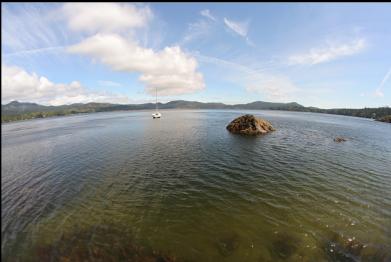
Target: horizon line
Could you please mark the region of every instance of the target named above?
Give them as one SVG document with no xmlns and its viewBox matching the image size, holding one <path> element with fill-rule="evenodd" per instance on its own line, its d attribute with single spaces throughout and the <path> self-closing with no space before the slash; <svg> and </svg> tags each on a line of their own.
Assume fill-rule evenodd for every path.
<svg viewBox="0 0 391 262">
<path fill-rule="evenodd" d="M 280 104 L 293 104 L 293 103 L 297 104 L 302 107 L 307 108 L 328 109 L 326 110 L 333 109 L 354 109 L 377 108 L 387 108 L 391 107 L 390 105 L 386 105 L 375 107 L 370 107 L 364 106 L 366 107 L 352 108 L 344 107 L 326 108 L 322 108 L 314 106 L 305 106 L 299 103 L 294 101 L 290 102 L 271 102 L 267 101 L 257 100 L 251 102 L 243 103 L 238 103 L 230 104 L 222 102 L 204 102 L 192 100 L 184 100 L 178 99 L 180 100 L 172 100 L 164 103 L 162 102 L 158 102 L 158 104 L 168 104 L 168 103 L 181 101 L 186 102 L 193 102 L 205 104 L 210 104 L 214 103 L 217 104 L 221 104 L 229 106 L 245 105 L 254 103 L 259 102 L 265 103 Z M 60 104 L 62 105 L 47 105 L 34 102 L 27 102 L 15 100 L 10 101 L 10 102 L 3 104 L 3 101 L 0 105 L 4 106 L 14 102 L 21 103 L 25 103 L 36 104 L 42 106 L 47 106 L 47 107 L 51 106 L 55 107 L 64 106 L 68 106 L 77 104 L 81 104 L 84 105 L 93 103 L 98 104 L 125 105 L 123 106 L 130 105 L 137 105 L 154 104 L 153 102 L 137 103 L 131 104 L 133 103 L 124 104 L 120 103 L 100 102 L 94 102 L 94 101 L 82 103 Z"/>
</svg>

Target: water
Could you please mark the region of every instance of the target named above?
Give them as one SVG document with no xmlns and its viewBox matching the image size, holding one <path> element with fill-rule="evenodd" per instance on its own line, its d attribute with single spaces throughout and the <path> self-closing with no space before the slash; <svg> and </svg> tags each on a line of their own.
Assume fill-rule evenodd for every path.
<svg viewBox="0 0 391 262">
<path fill-rule="evenodd" d="M 7 261 L 80 261 L 86 260 L 111 261 L 133 260 L 139 261 L 391 261 L 391 125 L 366 119 L 321 114 L 275 111 L 167 110 L 161 119 L 152 119 L 151 112 L 110 112 L 26 121 L 2 125 L 2 260 Z M 224 127 L 234 118 L 245 113 L 251 113 L 270 121 L 277 131 L 260 137 L 244 137 L 230 134 Z M 337 135 L 347 138 L 346 142 L 336 144 L 333 140 Z"/>
</svg>

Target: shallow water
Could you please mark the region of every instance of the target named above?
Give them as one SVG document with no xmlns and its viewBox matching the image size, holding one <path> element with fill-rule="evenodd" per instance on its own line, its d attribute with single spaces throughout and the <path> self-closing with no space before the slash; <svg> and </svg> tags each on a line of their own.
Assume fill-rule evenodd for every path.
<svg viewBox="0 0 391 262">
<path fill-rule="evenodd" d="M 2 260 L 7 261 L 91 260 L 110 261 L 127 260 L 143 261 L 390 261 L 391 255 L 391 125 L 366 119 L 322 114 L 276 111 L 162 110 L 163 118 L 152 120 L 151 112 L 112 112 L 34 120 L 2 125 Z M 230 134 L 224 127 L 234 118 L 246 112 L 269 120 L 278 131 L 259 137 L 244 137 Z M 337 135 L 347 138 L 346 142 L 336 144 L 333 140 Z"/>
</svg>

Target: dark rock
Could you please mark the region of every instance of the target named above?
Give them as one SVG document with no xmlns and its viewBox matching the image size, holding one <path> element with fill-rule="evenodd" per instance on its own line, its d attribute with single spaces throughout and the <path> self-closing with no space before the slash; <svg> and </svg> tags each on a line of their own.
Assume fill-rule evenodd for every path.
<svg viewBox="0 0 391 262">
<path fill-rule="evenodd" d="M 252 135 L 256 135 L 265 134 L 271 131 L 275 130 L 269 122 L 265 120 L 258 118 L 257 118 L 252 115 L 247 114 L 237 118 L 232 121 L 226 128 L 231 132 L 237 134 Z"/>
<path fill-rule="evenodd" d="M 324 241 L 323 245 L 323 249 L 329 260 L 333 261 L 352 262 L 361 261 L 365 262 L 384 261 L 391 261 L 391 252 L 383 245 L 365 244 L 359 241 L 353 237 L 344 237 L 339 234 L 335 232 L 330 232 L 328 237 Z"/>
<path fill-rule="evenodd" d="M 299 238 L 293 235 L 286 233 L 280 233 L 276 235 L 276 239 L 272 242 L 273 252 L 276 256 L 282 259 L 286 259 L 292 256 L 296 251 L 299 247 L 301 242 Z"/>
<path fill-rule="evenodd" d="M 150 248 L 142 245 L 134 240 L 130 232 L 121 227 L 115 225 L 105 224 L 101 224 L 79 230 L 72 231 L 65 234 L 57 240 L 50 243 L 40 244 L 34 247 L 35 253 L 32 261 L 127 261 L 150 262 L 171 262 L 178 261 L 175 257 L 158 251 L 154 251 Z"/>
<path fill-rule="evenodd" d="M 335 139 L 334 137 L 334 142 L 341 143 L 339 142 L 344 142 L 347 140 L 345 138 L 341 137 L 336 137 Z"/>
<path fill-rule="evenodd" d="M 358 260 L 360 253 L 364 246 L 360 243 L 354 239 L 349 238 L 348 240 L 339 237 L 339 238 L 332 239 L 331 241 L 326 244 L 325 250 L 329 258 L 336 261 L 347 261 L 345 262 L 351 261 L 353 262 Z"/>
<path fill-rule="evenodd" d="M 220 254 L 224 256 L 228 256 L 232 254 L 239 246 L 239 237 L 236 233 L 232 233 L 219 239 L 218 240 L 216 244 Z"/>
</svg>

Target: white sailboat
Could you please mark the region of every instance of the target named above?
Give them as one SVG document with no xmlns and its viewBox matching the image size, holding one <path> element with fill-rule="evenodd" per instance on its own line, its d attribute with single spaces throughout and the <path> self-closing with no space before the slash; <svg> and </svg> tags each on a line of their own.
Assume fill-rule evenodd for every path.
<svg viewBox="0 0 391 262">
<path fill-rule="evenodd" d="M 153 119 L 158 118 L 162 117 L 161 116 L 161 114 L 162 113 L 158 112 L 157 95 L 157 86 L 156 89 L 156 104 L 155 102 L 156 106 L 156 112 L 152 114 Z"/>
</svg>

